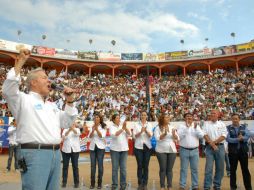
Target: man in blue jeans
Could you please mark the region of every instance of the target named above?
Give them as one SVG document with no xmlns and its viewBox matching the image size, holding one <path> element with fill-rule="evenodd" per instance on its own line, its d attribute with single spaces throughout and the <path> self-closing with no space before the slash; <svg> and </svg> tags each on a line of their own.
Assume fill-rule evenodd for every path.
<svg viewBox="0 0 254 190">
<path fill-rule="evenodd" d="M 190 162 L 191 174 L 192 186 L 192 190 L 198 190 L 198 174 L 199 152 L 199 138 L 203 138 L 204 134 L 199 125 L 198 126 L 196 122 L 193 122 L 193 115 L 190 113 L 186 113 L 184 116 L 185 120 L 185 123 L 179 126 L 178 130 L 178 134 L 180 139 L 179 145 L 180 143 L 180 162 L 181 166 L 180 175 L 180 190 L 184 190 L 186 187 L 186 182 L 188 171 L 188 166 Z"/>
<path fill-rule="evenodd" d="M 26 84 L 29 93 L 24 93 L 19 90 L 19 86 L 21 79 L 20 74 L 23 67 L 30 55 L 30 51 L 26 49 L 22 49 L 14 66 L 8 73 L 3 85 L 3 95 L 5 96 L 8 106 L 17 122 L 17 134 L 16 132 L 17 142 L 21 147 L 19 156 L 21 169 L 22 189 L 27 190 L 58 190 L 60 185 L 60 168 L 61 166 L 59 145 L 61 141 L 61 128 L 69 128 L 77 116 L 77 109 L 73 107 L 73 101 L 74 97 L 69 94 L 75 91 L 66 87 L 64 90 L 66 101 L 65 111 L 59 110 L 54 103 L 47 101 L 47 98 L 51 90 L 48 78 L 44 70 L 40 68 L 33 70 L 27 75 Z"/>
<path fill-rule="evenodd" d="M 204 137 L 206 141 L 206 162 L 205 171 L 204 186 L 204 190 L 208 190 L 212 187 L 211 186 L 213 182 L 213 189 L 216 190 L 220 190 L 221 188 L 221 182 L 224 175 L 224 164 L 225 154 L 224 141 L 227 136 L 227 130 L 225 125 L 222 121 L 218 121 L 218 110 L 211 110 L 211 115 L 210 117 L 211 121 L 209 121 L 205 122 L 205 124 L 203 128 L 204 133 Z M 212 179 L 213 171 L 213 164 L 215 161 L 215 174 L 214 179 Z"/>
</svg>

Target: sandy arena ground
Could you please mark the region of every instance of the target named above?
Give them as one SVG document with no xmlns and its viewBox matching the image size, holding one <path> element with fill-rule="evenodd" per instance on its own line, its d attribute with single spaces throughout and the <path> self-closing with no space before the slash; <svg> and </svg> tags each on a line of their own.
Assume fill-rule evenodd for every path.
<svg viewBox="0 0 254 190">
<path fill-rule="evenodd" d="M 6 172 L 6 166 L 8 155 L 0 155 L 0 183 L 20 183 L 20 174 L 12 170 L 11 172 Z M 150 170 L 149 177 L 149 189 L 153 189 L 154 186 L 156 186 L 156 189 L 159 189 L 159 167 L 157 159 L 155 156 L 152 156 L 150 161 L 149 172 Z M 130 182 L 133 188 L 137 187 L 137 181 L 136 172 L 137 166 L 136 161 L 134 156 L 128 156 L 127 171 L 127 181 Z M 82 163 L 79 165 L 80 173 L 80 181 L 83 179 L 85 185 L 88 186 L 90 185 L 90 163 Z M 173 189 L 179 189 L 180 165 L 180 161 L 178 156 L 174 166 L 173 172 L 174 170 L 173 183 Z M 105 162 L 104 166 L 104 170 L 103 185 L 111 184 L 111 162 Z M 201 158 L 200 161 L 199 179 L 200 183 L 200 188 L 203 188 L 204 170 L 205 162 L 205 158 Z M 239 189 L 244 189 L 241 171 L 239 163 L 238 168 L 238 183 L 241 188 Z M 224 176 L 223 181 L 222 190 L 229 190 L 229 177 Z M 252 183 L 254 178 L 254 159 L 249 159 L 249 168 L 252 175 Z M 73 184 L 72 171 L 70 166 L 69 171 L 68 185 Z M 81 153 L 81 157 L 89 157 L 89 154 L 85 153 Z M 188 187 L 190 187 L 190 172 L 188 175 Z M 105 157 L 109 157 L 108 153 Z"/>
</svg>

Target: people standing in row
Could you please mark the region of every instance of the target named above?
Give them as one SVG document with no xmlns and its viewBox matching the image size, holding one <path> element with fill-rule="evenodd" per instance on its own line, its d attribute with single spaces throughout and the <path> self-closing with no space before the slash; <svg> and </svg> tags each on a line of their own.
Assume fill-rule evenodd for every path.
<svg viewBox="0 0 254 190">
<path fill-rule="evenodd" d="M 71 158 L 72 167 L 73 171 L 74 184 L 74 188 L 79 188 L 79 173 L 78 162 L 80 151 L 81 151 L 80 146 L 80 140 L 79 138 L 80 134 L 80 130 L 76 124 L 75 123 L 68 129 L 64 129 L 62 133 L 63 140 L 62 153 L 63 164 L 62 173 L 62 187 L 65 188 L 67 183 L 68 174 L 69 162 Z"/>
<path fill-rule="evenodd" d="M 134 149 L 134 153 L 136 158 L 137 164 L 137 168 L 138 186 L 138 190 L 147 190 L 148 177 L 149 171 L 149 164 L 151 153 L 151 147 L 152 149 L 150 138 L 153 136 L 152 127 L 147 121 L 147 113 L 143 110 L 140 114 L 140 121 L 136 123 L 133 129 L 133 137 L 135 140 Z"/>
<path fill-rule="evenodd" d="M 227 136 L 227 130 L 225 124 L 221 121 L 218 120 L 218 110 L 211 110 L 211 116 L 210 121 L 205 122 L 203 129 L 204 135 L 204 137 L 206 141 L 206 160 L 205 171 L 204 186 L 204 190 L 207 190 L 211 188 L 212 182 L 213 184 L 213 189 L 216 190 L 220 190 L 221 188 L 221 182 L 224 175 L 224 166 L 225 154 L 224 141 Z M 215 161 L 215 174 L 214 179 L 212 179 L 213 171 L 213 165 Z"/>
<path fill-rule="evenodd" d="M 112 166 L 112 190 L 114 190 L 118 189 L 118 171 L 120 166 L 120 190 L 125 190 L 127 185 L 126 180 L 126 170 L 128 151 L 129 150 L 128 143 L 128 138 L 131 134 L 130 130 L 128 129 L 126 125 L 126 121 L 125 120 L 122 124 L 120 121 L 120 117 L 118 114 L 114 114 L 112 117 L 113 124 L 109 128 L 111 138 L 110 151 Z"/>
<path fill-rule="evenodd" d="M 73 105 L 74 98 L 72 92 L 75 90 L 65 87 L 64 92 L 66 102 L 65 111 L 59 110 L 54 103 L 47 101 L 47 98 L 50 92 L 50 82 L 44 70 L 40 68 L 31 71 L 26 77 L 26 85 L 29 92 L 27 94 L 19 90 L 21 78 L 20 74 L 23 67 L 27 60 L 30 56 L 31 52 L 26 49 L 22 49 L 19 54 L 15 63 L 15 65 L 8 73 L 3 85 L 3 94 L 8 104 L 8 106 L 17 123 L 17 141 L 20 145 L 20 153 L 19 153 L 21 169 L 22 189 L 31 190 L 58 190 L 60 186 L 60 177 L 61 163 L 60 156 L 61 128 L 69 128 L 73 123 L 77 115 L 77 110 Z"/>
<path fill-rule="evenodd" d="M 237 114 L 233 114 L 232 117 L 232 124 L 228 126 L 227 127 L 228 133 L 227 137 L 228 147 L 230 166 L 230 186 L 231 190 L 235 190 L 237 189 L 236 178 L 236 173 L 238 162 L 239 160 L 241 167 L 244 184 L 246 190 L 252 190 L 251 181 L 251 176 L 248 167 L 248 147 L 247 143 L 250 136 L 249 131 L 245 125 L 240 124 L 240 116 Z"/>
<path fill-rule="evenodd" d="M 90 189 L 94 189 L 95 185 L 96 163 L 98 163 L 98 182 L 97 189 L 101 189 L 102 187 L 102 180 L 104 168 L 103 166 L 103 162 L 105 151 L 106 143 L 105 139 L 106 135 L 106 125 L 103 121 L 103 117 L 99 114 L 95 114 L 94 117 L 94 122 L 88 136 L 90 139 L 90 144 L 89 148 L 90 152 L 91 170 L 90 183 Z"/>
<path fill-rule="evenodd" d="M 176 157 L 177 150 L 176 148 L 175 141 L 179 141 L 179 137 L 177 133 L 175 128 L 170 124 L 170 116 L 167 114 L 161 114 L 158 120 L 158 127 L 155 128 L 154 134 L 157 141 L 156 147 L 155 152 L 156 150 L 156 155 L 158 160 L 160 169 L 159 172 L 160 180 L 160 184 L 161 190 L 165 190 L 165 177 L 167 180 L 167 188 L 168 190 L 172 190 L 172 183 L 173 173 L 172 171 Z"/>
<path fill-rule="evenodd" d="M 190 162 L 191 173 L 192 189 L 193 190 L 198 190 L 199 183 L 198 182 L 198 176 L 199 154 L 199 139 L 203 138 L 204 134 L 199 125 L 195 122 L 193 122 L 193 115 L 190 113 L 186 113 L 184 116 L 185 120 L 185 123 L 179 126 L 177 131 L 180 139 L 179 143 L 180 147 L 180 163 L 181 167 L 180 174 L 180 190 L 184 190 L 186 187 L 186 182 L 188 171 L 188 166 Z"/>
<path fill-rule="evenodd" d="M 8 154 L 9 152 L 8 156 L 7 169 L 8 173 L 11 169 L 11 165 L 13 156 L 14 154 L 14 165 L 15 171 L 19 169 L 18 162 L 18 144 L 16 140 L 16 130 L 17 128 L 15 119 L 13 119 L 13 120 L 8 128 L 8 135 L 9 145 Z"/>
</svg>

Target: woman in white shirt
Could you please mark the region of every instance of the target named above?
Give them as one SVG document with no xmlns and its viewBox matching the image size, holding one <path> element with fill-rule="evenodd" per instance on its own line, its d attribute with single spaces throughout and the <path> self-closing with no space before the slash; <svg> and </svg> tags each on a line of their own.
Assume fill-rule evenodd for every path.
<svg viewBox="0 0 254 190">
<path fill-rule="evenodd" d="M 66 187 L 68 175 L 68 171 L 69 163 L 70 159 L 71 159 L 73 171 L 74 183 L 74 188 L 79 188 L 79 173 L 78 162 L 80 150 L 80 140 L 79 138 L 80 134 L 80 130 L 76 124 L 75 122 L 69 129 L 64 129 L 62 133 L 63 140 L 62 153 L 63 162 L 62 175 L 62 187 Z"/>
<path fill-rule="evenodd" d="M 177 150 L 175 145 L 175 141 L 179 140 L 179 137 L 177 133 L 175 128 L 171 125 L 170 124 L 170 116 L 167 114 L 163 114 L 159 117 L 158 122 L 158 127 L 155 128 L 154 134 L 157 141 L 156 147 L 155 149 L 160 168 L 159 174 L 160 178 L 160 186 L 162 190 L 166 189 L 165 188 L 165 178 L 167 178 L 167 189 L 170 190 L 172 189 L 172 181 L 173 175 L 172 171 L 173 167 L 176 157 Z"/>
<path fill-rule="evenodd" d="M 91 170 L 91 182 L 90 189 L 94 189 L 95 187 L 95 182 L 96 164 L 96 160 L 98 164 L 98 184 L 97 189 L 101 189 L 102 187 L 102 180 L 104 167 L 103 166 L 103 162 L 105 151 L 106 144 L 105 140 L 106 134 L 106 125 L 103 121 L 103 117 L 101 115 L 97 114 L 95 114 L 94 117 L 94 123 L 92 128 L 88 136 L 90 139 L 90 144 L 89 148 L 90 152 Z"/>
<path fill-rule="evenodd" d="M 148 176 L 148 172 L 149 164 L 151 153 L 151 148 L 152 148 L 150 139 L 152 135 L 152 127 L 147 121 L 147 114 L 144 110 L 141 113 L 140 121 L 134 126 L 133 131 L 133 136 L 135 140 L 134 151 L 138 167 L 137 168 L 138 186 L 138 190 L 146 190 L 147 188 Z"/>
<path fill-rule="evenodd" d="M 110 150 L 112 165 L 112 190 L 114 190 L 118 189 L 118 175 L 119 165 L 120 167 L 120 190 L 125 190 L 126 188 L 126 166 L 129 147 L 128 146 L 128 137 L 131 134 L 129 130 L 126 126 L 126 121 L 121 124 L 120 121 L 120 117 L 117 113 L 112 116 L 113 125 L 109 127 L 110 131 L 111 138 Z"/>
</svg>

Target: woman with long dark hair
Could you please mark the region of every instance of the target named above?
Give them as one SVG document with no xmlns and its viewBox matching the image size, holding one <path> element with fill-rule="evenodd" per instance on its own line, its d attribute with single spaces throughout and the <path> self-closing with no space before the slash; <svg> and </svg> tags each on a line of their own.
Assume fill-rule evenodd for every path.
<svg viewBox="0 0 254 190">
<path fill-rule="evenodd" d="M 94 189 L 95 187 L 95 183 L 96 165 L 96 161 L 98 164 L 98 184 L 97 189 L 101 189 L 102 187 L 102 180 L 104 167 L 103 166 L 103 161 L 105 152 L 106 142 L 105 144 L 106 130 L 106 125 L 103 121 L 103 117 L 99 114 L 95 114 L 94 117 L 94 123 L 92 128 L 88 136 L 90 139 L 90 144 L 89 148 L 90 152 L 91 168 L 91 182 L 90 189 Z"/>
<path fill-rule="evenodd" d="M 125 190 L 127 185 L 126 180 L 126 168 L 128 152 L 129 149 L 128 144 L 128 138 L 131 134 L 129 129 L 128 129 L 126 125 L 126 121 L 122 123 L 120 121 L 120 117 L 117 113 L 112 116 L 113 125 L 109 127 L 110 131 L 111 138 L 110 150 L 112 165 L 112 190 L 114 190 L 118 189 L 118 171 L 120 166 L 120 190 Z"/>
<path fill-rule="evenodd" d="M 165 190 L 165 178 L 167 178 L 167 188 L 168 190 L 172 190 L 172 183 L 173 173 L 172 171 L 176 157 L 177 150 L 175 145 L 175 141 L 180 139 L 177 133 L 175 128 L 170 124 L 170 117 L 169 115 L 164 113 L 163 115 L 162 113 L 158 120 L 158 127 L 155 128 L 154 134 L 157 141 L 156 147 L 155 149 L 160 168 L 159 174 L 160 178 L 160 184 L 161 190 Z"/>
<path fill-rule="evenodd" d="M 138 190 L 147 190 L 148 176 L 148 172 L 149 164 L 151 153 L 151 148 L 152 148 L 150 139 L 152 136 L 152 127 L 147 121 L 147 113 L 144 111 L 142 111 L 140 117 L 140 121 L 134 126 L 133 131 L 133 136 L 135 140 L 134 151 L 138 167 L 137 168 L 138 186 Z"/>
</svg>

